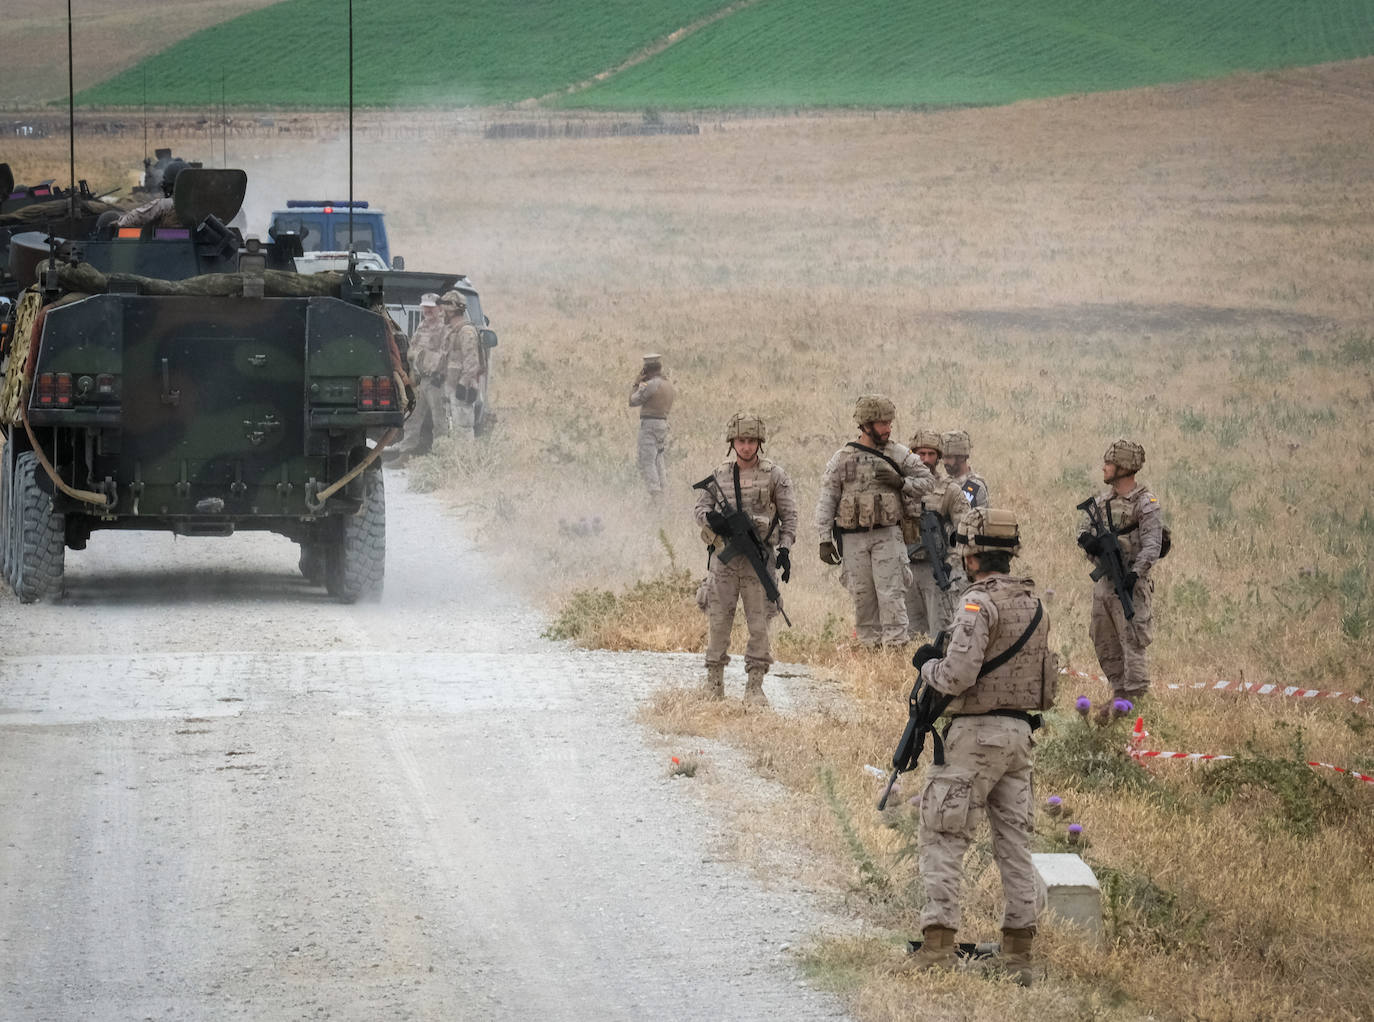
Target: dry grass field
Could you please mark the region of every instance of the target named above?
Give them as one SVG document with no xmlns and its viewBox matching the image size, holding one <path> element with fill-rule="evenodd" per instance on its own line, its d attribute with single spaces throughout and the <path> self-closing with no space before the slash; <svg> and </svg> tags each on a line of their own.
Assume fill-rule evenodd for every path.
<svg viewBox="0 0 1374 1022">
<path fill-rule="evenodd" d="M 796 628 L 775 635 L 780 658 L 811 663 L 824 691 L 784 712 L 747 713 L 669 689 L 645 709 L 645 720 L 669 736 L 715 736 L 746 749 L 757 770 L 791 793 L 765 817 L 738 810 L 743 850 L 789 842 L 812 881 L 865 921 L 864 936 L 818 940 L 806 959 L 818 982 L 843 990 L 860 1019 L 1367 1019 L 1374 946 L 1374 786 L 1302 765 L 1307 758 L 1372 772 L 1371 711 L 1349 703 L 1168 691 L 1163 685 L 1229 678 L 1374 694 L 1374 510 L 1371 506 L 1374 410 L 1374 61 L 983 110 L 705 120 L 699 137 L 485 142 L 461 117 L 423 143 L 378 139 L 358 148 L 358 194 L 381 201 L 407 264 L 471 272 L 500 337 L 493 389 L 501 420 L 487 443 L 450 445 L 411 473 L 452 498 L 485 544 L 556 614 L 555 630 L 596 646 L 699 650 L 706 626 L 689 597 L 705 556 L 688 516 L 691 483 L 724 455 L 723 424 L 733 410 L 755 408 L 771 425 L 767 452 L 791 471 L 803 506 L 803 534 L 786 600 Z M 1144 709 L 1154 748 L 1237 754 L 1235 763 L 1135 765 L 1123 755 L 1124 725 L 1104 732 L 1061 712 L 1040 742 L 1039 790 L 1065 798 L 1104 886 L 1112 943 L 1095 952 L 1051 925 L 1042 941 L 1051 977 L 1028 992 L 966 976 L 929 979 L 904 974 L 899 939 L 912 934 L 918 903 L 910 809 L 874 813 L 875 784 L 861 766 L 885 763 L 901 726 L 912 673 L 901 656 L 848 649 L 852 613 L 835 571 L 818 562 L 809 522 L 823 463 L 853 432 L 848 413 L 862 391 L 885 391 L 897 402 L 901 437 L 922 425 L 968 428 L 995 503 L 1022 515 L 1025 571 L 1049 590 L 1055 644 L 1071 667 L 1092 671 L 1087 566 L 1074 545 L 1074 504 L 1092 491 L 1106 442 L 1123 433 L 1146 445 L 1145 479 L 1161 498 L 1176 548 L 1157 574 L 1156 694 Z M 649 509 L 635 477 L 629 385 L 643 350 L 661 350 L 679 388 L 671 466 L 677 485 L 661 515 Z M 244 166 L 277 194 L 339 190 L 346 182 L 340 140 L 258 141 Z M 997 924 L 997 878 L 984 842 L 970 852 L 965 939 L 991 939 Z M 64 175 L 65 141 L 51 139 L 11 149 L 9 161 L 30 176 Z M 78 148 L 83 160 L 137 164 L 142 138 Z M 1038 821 L 1040 848 L 1063 848 L 1062 821 Z M 1060 702 L 1103 693 L 1095 683 L 1066 681 Z"/>
</svg>

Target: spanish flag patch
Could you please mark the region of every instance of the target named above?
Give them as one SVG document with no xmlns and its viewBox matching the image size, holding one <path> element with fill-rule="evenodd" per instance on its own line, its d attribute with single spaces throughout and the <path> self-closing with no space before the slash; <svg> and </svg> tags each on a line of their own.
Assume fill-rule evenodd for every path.
<svg viewBox="0 0 1374 1022">
<path fill-rule="evenodd" d="M 975 603 L 966 603 L 963 610 L 974 613 L 979 613 L 982 609 L 980 605 Z"/>
</svg>

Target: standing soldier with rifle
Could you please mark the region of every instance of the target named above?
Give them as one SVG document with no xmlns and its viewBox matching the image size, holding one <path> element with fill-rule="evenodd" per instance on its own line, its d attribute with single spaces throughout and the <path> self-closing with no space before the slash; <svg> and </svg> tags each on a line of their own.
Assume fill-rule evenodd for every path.
<svg viewBox="0 0 1374 1022">
<path fill-rule="evenodd" d="M 1112 700 L 1125 699 L 1137 704 L 1151 686 L 1145 652 L 1153 637 L 1151 568 L 1166 554 L 1168 545 L 1157 498 L 1135 478 L 1145 459 L 1144 447 L 1133 441 L 1119 438 L 1108 447 L 1103 458 L 1103 480 L 1109 489 L 1077 506 L 1087 515 L 1086 528 L 1078 535 L 1078 544 L 1095 563 L 1090 634 L 1099 662 L 1111 688 Z M 1108 723 L 1112 716 L 1111 703 L 1104 703 L 1097 713 L 1098 723 Z"/>
<path fill-rule="evenodd" d="M 1031 982 L 1031 948 L 1038 915 L 1039 883 L 1031 860 L 1030 839 L 1033 828 L 1032 733 L 1042 723 L 1037 711 L 1052 707 L 1057 689 L 1058 662 L 1048 645 L 1048 622 L 1032 580 L 1010 576 L 1011 559 L 1020 552 L 1017 516 L 1007 510 L 969 509 L 954 539 L 972 585 L 963 592 L 945 651 L 931 644 L 920 647 L 913 659 L 922 689 L 914 698 L 916 729 L 932 727 L 941 714 L 950 717 L 922 790 L 918 841 L 920 872 L 928 900 L 921 917 L 924 939 L 913 960 L 918 969 L 947 968 L 956 965 L 955 935 L 960 923 L 960 887 L 963 860 L 979 816 L 986 815 L 991 831 L 991 846 L 1003 886 L 1002 955 L 992 967 L 1026 986 Z"/>
<path fill-rule="evenodd" d="M 901 646 L 908 641 L 906 594 L 911 577 L 901 523 L 904 517 L 919 517 L 919 499 L 935 485 L 930 471 L 908 448 L 890 440 L 895 407 L 890 399 L 875 394 L 860 396 L 853 415 L 861 437 L 844 445 L 830 460 L 825 470 L 814 522 L 820 538 L 819 555 L 823 563 L 843 564 L 842 577 L 854 601 L 857 637 L 863 644 Z"/>
<path fill-rule="evenodd" d="M 791 482 L 782 466 L 760 456 L 767 430 L 761 417 L 740 411 L 730 418 L 725 431 L 731 454 L 708 478 L 693 486 L 699 493 L 693 514 L 709 546 L 706 594 L 709 634 L 705 660 L 707 675 L 704 690 L 706 697 L 719 700 L 724 695 L 723 672 L 730 659 L 727 653 L 737 602 L 743 604 L 749 635 L 745 656 L 747 679 L 744 702 L 767 707 L 762 681 L 772 662 L 769 629 L 772 617 L 781 610 L 774 569 L 780 572 L 783 584 L 790 580 L 790 549 L 797 535 L 798 515 Z"/>
<path fill-rule="evenodd" d="M 908 552 L 913 578 L 906 595 L 909 635 L 912 639 L 921 632 L 932 638 L 947 628 L 957 591 L 951 571 L 948 541 L 956 523 L 968 507 L 960 489 L 938 471 L 943 441 L 939 431 L 922 429 L 916 432 L 911 441 L 912 450 L 935 477 L 935 487 L 921 498 L 919 542 L 908 543 Z"/>
</svg>

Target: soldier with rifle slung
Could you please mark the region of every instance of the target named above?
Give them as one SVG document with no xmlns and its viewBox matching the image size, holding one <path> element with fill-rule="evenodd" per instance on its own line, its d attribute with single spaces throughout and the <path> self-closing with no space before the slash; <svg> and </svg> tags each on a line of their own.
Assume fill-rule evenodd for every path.
<svg viewBox="0 0 1374 1022">
<path fill-rule="evenodd" d="M 1136 704 L 1151 686 L 1145 652 L 1153 637 L 1151 568 L 1168 552 L 1158 499 L 1135 478 L 1145 459 L 1144 447 L 1133 441 L 1119 438 L 1108 447 L 1103 458 L 1103 481 L 1109 488 L 1077 506 L 1086 516 L 1086 525 L 1078 537 L 1078 544 L 1095 564 L 1090 634 L 1101 668 L 1111 687 L 1113 700 L 1126 699 Z M 1098 723 L 1107 723 L 1112 715 L 1111 702 L 1104 702 L 1098 712 Z"/>
<path fill-rule="evenodd" d="M 798 517 L 791 481 L 782 467 L 760 455 L 767 434 L 764 421 L 756 415 L 739 411 L 727 423 L 726 438 L 732 454 L 710 476 L 693 486 L 699 491 L 693 514 L 708 545 L 708 576 L 704 591 L 709 624 L 704 692 L 708 698 L 719 699 L 724 695 L 723 672 L 730 659 L 727 652 L 737 603 L 743 604 L 749 635 L 745 656 L 747 679 L 744 702 L 768 706 L 762 680 L 772 662 L 769 627 L 772 617 L 781 611 L 775 568 L 784 584 L 791 578 L 790 549 L 796 537 Z"/>
<path fill-rule="evenodd" d="M 907 546 L 913 578 L 906 595 L 909 637 L 923 633 L 934 638 L 947 628 L 959 588 L 953 575 L 948 540 L 957 522 L 969 505 L 962 490 L 938 469 L 942 453 L 942 434 L 937 430 L 921 429 L 914 434 L 910 446 L 916 455 L 935 477 L 935 487 L 922 497 L 918 541 Z"/>
</svg>

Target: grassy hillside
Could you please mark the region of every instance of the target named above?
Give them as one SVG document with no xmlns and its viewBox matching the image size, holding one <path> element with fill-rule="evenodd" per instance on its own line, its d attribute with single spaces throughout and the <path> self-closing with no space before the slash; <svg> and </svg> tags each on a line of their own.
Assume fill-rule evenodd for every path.
<svg viewBox="0 0 1374 1022">
<path fill-rule="evenodd" d="M 1374 54 L 1374 0 L 998 0 L 851 0 L 843 5 L 826 0 L 773 0 L 749 7 L 693 35 L 655 59 L 632 68 L 595 87 L 563 100 L 568 105 L 607 107 L 660 106 L 990 104 L 1069 93 L 1110 90 L 1352 58 Z"/>
<path fill-rule="evenodd" d="M 721 0 L 656 0 L 651 5 L 628 0 L 597 0 L 596 4 L 548 0 L 478 0 L 459 9 L 441 0 L 354 0 L 355 96 L 362 105 L 488 104 L 515 101 L 544 94 L 618 64 L 642 46 L 722 6 Z M 222 75 L 227 102 L 242 105 L 345 105 L 347 100 L 347 5 L 341 0 L 290 0 L 198 33 L 78 96 L 87 105 L 141 105 L 145 70 L 149 102 L 156 105 L 196 105 L 218 100 Z"/>
</svg>

